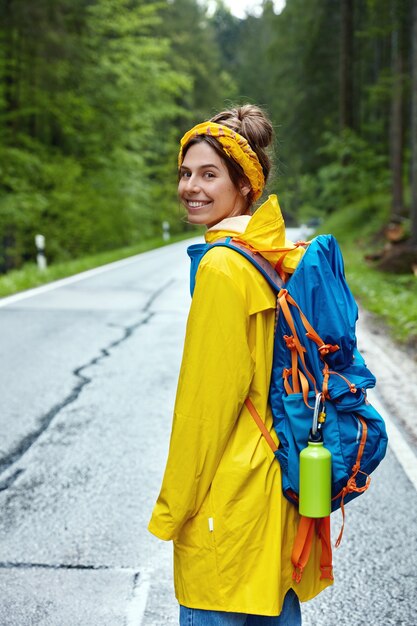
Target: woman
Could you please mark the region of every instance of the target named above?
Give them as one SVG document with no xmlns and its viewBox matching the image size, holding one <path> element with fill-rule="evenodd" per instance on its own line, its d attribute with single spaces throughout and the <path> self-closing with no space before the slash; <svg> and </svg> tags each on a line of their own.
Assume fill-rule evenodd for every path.
<svg viewBox="0 0 417 626">
<path fill-rule="evenodd" d="M 309 600 L 330 583 L 320 579 L 319 548 L 315 539 L 309 563 L 299 584 L 292 580 L 291 551 L 298 523 L 298 511 L 282 496 L 280 467 L 244 403 L 248 395 L 276 441 L 268 397 L 272 356 L 275 314 L 275 295 L 259 271 L 244 257 L 226 247 L 215 247 L 203 257 L 198 270 L 188 322 L 174 414 L 169 454 L 161 491 L 148 529 L 161 540 L 174 540 L 174 576 L 176 596 L 180 604 L 180 625 L 201 626 L 301 624 L 299 600 Z M 266 150 L 272 139 L 272 125 L 259 108 L 248 105 L 219 114 L 190 130 L 182 139 L 179 160 L 179 197 L 187 212 L 190 223 L 207 225 L 206 241 L 210 243 L 229 235 L 260 251 L 274 265 L 290 243 L 285 238 L 285 228 L 276 197 L 272 196 L 251 216 L 252 205 L 261 195 L 270 170 L 270 162 Z M 294 271 L 302 251 L 296 247 L 285 257 L 283 269 L 287 274 Z"/>
</svg>

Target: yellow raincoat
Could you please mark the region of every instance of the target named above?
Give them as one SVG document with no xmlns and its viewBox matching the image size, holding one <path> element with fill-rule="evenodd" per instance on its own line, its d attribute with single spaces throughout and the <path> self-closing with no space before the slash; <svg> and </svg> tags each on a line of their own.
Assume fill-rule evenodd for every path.
<svg viewBox="0 0 417 626">
<path fill-rule="evenodd" d="M 282 496 L 280 467 L 267 443 L 244 404 L 248 395 L 275 439 L 268 399 L 274 332 L 275 296 L 265 279 L 251 263 L 233 250 L 220 246 L 208 252 L 200 262 L 188 323 L 175 407 L 169 454 L 161 490 L 148 529 L 162 540 L 174 540 L 174 579 L 176 596 L 180 604 L 192 608 L 274 616 L 281 612 L 284 597 L 289 588 L 294 588 L 301 601 L 309 600 L 331 583 L 320 579 L 319 558 L 321 549 L 318 540 L 314 540 L 311 556 L 300 583 L 292 581 L 291 551 L 298 524 L 298 510 Z M 271 196 L 253 215 L 228 218 L 205 232 L 208 243 L 227 235 L 237 236 L 257 249 L 273 251 L 262 253 L 273 263 L 280 257 L 280 249 L 287 247 L 284 224 L 276 196 Z M 284 270 L 293 272 L 302 253 L 299 248 L 286 256 Z"/>
</svg>

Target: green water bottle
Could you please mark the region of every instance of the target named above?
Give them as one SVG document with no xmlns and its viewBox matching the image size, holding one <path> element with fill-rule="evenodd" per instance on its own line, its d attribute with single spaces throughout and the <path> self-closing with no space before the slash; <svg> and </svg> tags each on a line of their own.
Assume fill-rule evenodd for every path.
<svg viewBox="0 0 417 626">
<path fill-rule="evenodd" d="M 317 397 L 316 404 L 313 420 L 313 426 L 311 430 L 307 447 L 302 450 L 300 454 L 300 468 L 299 513 L 304 516 L 314 518 L 319 518 L 328 516 L 331 512 L 331 453 L 328 449 L 324 447 L 323 438 L 321 429 L 318 425 L 318 413 L 321 399 Z M 319 415 L 325 415 L 324 411 Z"/>
<path fill-rule="evenodd" d="M 320 432 L 315 435 L 311 434 L 307 446 L 300 452 L 300 482 L 299 505 L 299 513 L 304 516 L 314 518 L 319 518 L 328 516 L 331 512 L 331 452 L 324 445 Z"/>
</svg>

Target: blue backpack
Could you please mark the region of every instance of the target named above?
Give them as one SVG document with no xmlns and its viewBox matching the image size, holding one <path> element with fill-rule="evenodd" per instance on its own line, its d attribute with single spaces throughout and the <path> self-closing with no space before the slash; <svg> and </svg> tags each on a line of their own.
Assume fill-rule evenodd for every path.
<svg viewBox="0 0 417 626">
<path fill-rule="evenodd" d="M 343 524 L 336 546 L 340 545 L 344 526 L 344 504 L 366 491 L 370 482 L 369 475 L 386 455 L 387 437 L 383 417 L 369 404 L 365 391 L 374 386 L 376 381 L 357 349 L 355 332 L 358 310 L 345 278 L 342 255 L 336 240 L 330 235 L 320 235 L 306 245 L 306 250 L 294 273 L 284 282 L 268 261 L 262 256 L 229 237 L 210 244 L 198 244 L 187 248 L 191 261 L 191 294 L 194 289 L 196 271 L 203 255 L 214 246 L 226 246 L 243 255 L 257 267 L 277 294 L 277 315 L 274 344 L 274 352 L 270 388 L 270 403 L 279 444 L 277 448 L 250 399 L 246 399 L 246 405 L 268 442 L 281 466 L 283 494 L 294 504 L 298 504 L 299 484 L 299 457 L 301 450 L 307 446 L 312 425 L 321 430 L 325 445 L 332 453 L 332 511 L 342 508 Z M 322 577 L 332 578 L 331 564 L 330 525 L 328 517 L 317 520 L 302 517 L 293 551 L 294 579 L 299 582 L 310 553 L 314 527 L 322 541 L 321 565 Z"/>
</svg>

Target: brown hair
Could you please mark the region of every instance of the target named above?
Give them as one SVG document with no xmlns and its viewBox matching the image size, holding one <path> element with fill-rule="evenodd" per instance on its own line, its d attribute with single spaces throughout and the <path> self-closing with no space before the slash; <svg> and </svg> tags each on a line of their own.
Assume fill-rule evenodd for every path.
<svg viewBox="0 0 417 626">
<path fill-rule="evenodd" d="M 273 128 L 272 124 L 262 109 L 255 105 L 247 104 L 242 106 L 220 112 L 210 119 L 210 121 L 229 127 L 247 139 L 251 147 L 258 157 L 261 164 L 266 183 L 272 165 L 271 160 L 266 149 L 272 142 L 273 134 Z M 239 188 L 239 183 L 246 178 L 241 166 L 224 152 L 221 144 L 213 137 L 206 135 L 201 135 L 190 140 L 184 148 L 183 157 L 192 145 L 203 141 L 207 142 L 218 154 L 223 160 L 227 166 L 230 177 L 236 188 Z M 247 207 L 249 208 L 253 203 L 253 194 L 251 191 L 247 197 Z"/>
</svg>

